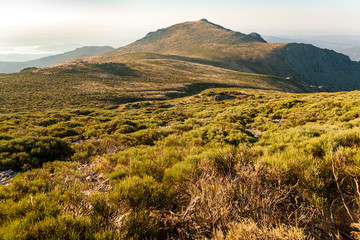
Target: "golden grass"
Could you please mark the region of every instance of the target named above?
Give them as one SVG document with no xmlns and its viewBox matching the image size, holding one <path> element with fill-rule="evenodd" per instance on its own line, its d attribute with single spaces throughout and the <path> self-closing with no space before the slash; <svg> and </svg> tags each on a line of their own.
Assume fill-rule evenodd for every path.
<svg viewBox="0 0 360 240">
<path fill-rule="evenodd" d="M 176 58 L 172 56 L 148 54 L 126 54 L 121 56 L 120 61 L 102 62 L 94 57 L 75 62 L 68 62 L 54 67 L 0 76 L 0 100 L 2 104 L 0 111 L 4 112 L 35 109 L 54 108 L 71 108 L 81 106 L 105 106 L 143 100 L 156 99 L 169 99 L 198 93 L 208 88 L 221 87 L 237 87 L 253 89 L 261 89 L 296 92 L 307 91 L 302 86 L 294 84 L 285 79 L 251 73 L 246 73 L 222 67 L 213 62 L 199 62 L 198 59 Z M 105 69 L 103 64 L 108 64 Z"/>
</svg>

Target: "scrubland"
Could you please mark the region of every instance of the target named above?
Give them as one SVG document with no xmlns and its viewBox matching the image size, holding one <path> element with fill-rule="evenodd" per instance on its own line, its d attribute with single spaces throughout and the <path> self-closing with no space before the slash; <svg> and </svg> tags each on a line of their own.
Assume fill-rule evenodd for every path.
<svg viewBox="0 0 360 240">
<path fill-rule="evenodd" d="M 264 90 L 225 88 L 207 90 L 195 95 L 166 101 L 146 101 L 122 104 L 117 108 L 86 108 L 50 109 L 43 111 L 27 111 L 0 114 L 0 168 L 15 170 L 21 172 L 6 186 L 0 186 L 0 239 L 238 239 L 358 239 L 360 190 L 358 185 L 360 174 L 360 92 L 318 93 L 298 94 Z"/>
</svg>

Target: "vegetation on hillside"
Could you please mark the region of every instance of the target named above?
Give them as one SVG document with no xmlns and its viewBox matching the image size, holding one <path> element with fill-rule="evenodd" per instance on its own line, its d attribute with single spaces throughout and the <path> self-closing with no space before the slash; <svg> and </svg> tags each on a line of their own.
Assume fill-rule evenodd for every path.
<svg viewBox="0 0 360 240">
<path fill-rule="evenodd" d="M 158 100 L 190 95 L 199 93 L 205 89 L 213 87 L 239 87 L 261 89 L 270 89 L 283 91 L 300 92 L 308 90 L 302 86 L 285 79 L 266 75 L 262 75 L 240 72 L 218 62 L 176 57 L 163 55 L 138 53 L 122 55 L 119 59 L 108 59 L 102 62 L 82 61 L 66 63 L 56 67 L 40 69 L 30 69 L 19 73 L 0 75 L 0 112 L 8 112 L 34 110 L 88 107 L 93 108 L 110 108 L 125 103 L 146 100 Z"/>
<path fill-rule="evenodd" d="M 62 110 L 52 109 L 40 112 L 4 113 L 0 115 L 0 168 L 21 171 L 7 186 L 0 186 L 0 239 L 200 239 L 310 239 L 359 238 L 359 204 L 360 96 L 360 92 L 336 93 L 295 94 L 264 90 L 228 88 L 224 89 L 210 89 L 190 97 L 165 101 L 147 101 L 124 104 L 113 110 L 86 108 Z"/>
<path fill-rule="evenodd" d="M 259 34 L 254 33 L 247 35 L 230 30 L 205 20 L 200 21 L 186 22 L 174 25 L 148 34 L 143 38 L 138 40 L 133 43 L 126 46 L 107 53 L 107 58 L 116 58 L 118 54 L 131 53 L 148 52 L 162 54 L 182 56 L 216 60 L 238 68 L 242 68 L 244 72 L 252 72 L 280 77 L 289 77 L 296 82 L 315 87 L 319 91 L 346 91 L 355 90 L 360 88 L 360 63 L 351 61 L 349 57 L 331 50 L 319 48 L 309 44 L 286 43 L 266 43 Z M 93 57 L 101 61 L 106 55 Z"/>
</svg>

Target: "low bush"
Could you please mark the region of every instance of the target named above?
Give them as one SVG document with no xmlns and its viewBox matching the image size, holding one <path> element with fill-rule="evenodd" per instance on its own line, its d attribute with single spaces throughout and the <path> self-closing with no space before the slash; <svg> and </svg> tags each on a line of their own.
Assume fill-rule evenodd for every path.
<svg viewBox="0 0 360 240">
<path fill-rule="evenodd" d="M 154 179 L 149 176 L 145 176 L 141 178 L 137 176 L 133 176 L 124 179 L 114 185 L 114 189 L 112 192 L 112 199 L 115 203 L 119 204 L 124 201 L 131 207 L 136 209 L 147 208 L 156 208 L 161 206 L 170 199 L 164 187 Z"/>
<path fill-rule="evenodd" d="M 71 155 L 73 151 L 68 143 L 58 138 L 48 137 L 24 137 L 26 138 L 13 139 L 9 141 L 1 140 L 0 143 L 0 168 L 11 168 L 15 170 L 20 170 L 24 165 L 28 165 L 32 167 L 39 167 L 45 162 L 65 159 Z"/>
<path fill-rule="evenodd" d="M 229 127 L 225 126 L 213 125 L 207 125 L 207 126 L 194 129 L 188 132 L 184 133 L 181 139 L 179 140 L 181 144 L 185 145 L 188 144 L 203 145 L 211 143 L 228 144 L 237 145 L 242 142 L 247 142 L 254 141 L 252 137 L 246 134 L 243 130 L 239 129 L 233 129 Z"/>
<path fill-rule="evenodd" d="M 159 226 L 155 218 L 151 216 L 151 212 L 144 210 L 140 210 L 138 211 L 132 211 L 128 217 L 125 224 L 125 228 L 124 232 L 125 232 L 126 239 L 132 239 L 136 240 L 147 239 L 155 239 L 158 234 L 159 230 Z"/>
<path fill-rule="evenodd" d="M 180 239 L 184 238 L 205 239 L 263 239 L 327 239 L 346 238 L 352 234 L 357 237 L 356 223 L 359 218 L 360 140 L 360 121 L 356 114 L 359 109 L 358 93 L 287 94 L 249 89 L 242 89 L 248 97 L 216 102 L 205 95 L 161 102 L 136 103 L 110 110 L 96 109 L 67 110 L 6 114 L 0 115 L 0 157 L 1 169 L 10 167 L 17 171 L 30 170 L 19 174 L 0 188 L 0 239 Z M 213 96 L 230 90 L 219 89 L 206 92 Z M 70 158 L 73 161 L 58 161 Z"/>
<path fill-rule="evenodd" d="M 342 115 L 338 118 L 338 121 L 345 122 L 347 122 L 351 120 L 355 119 L 359 117 L 359 112 L 357 111 L 352 111 L 348 112 Z"/>
</svg>

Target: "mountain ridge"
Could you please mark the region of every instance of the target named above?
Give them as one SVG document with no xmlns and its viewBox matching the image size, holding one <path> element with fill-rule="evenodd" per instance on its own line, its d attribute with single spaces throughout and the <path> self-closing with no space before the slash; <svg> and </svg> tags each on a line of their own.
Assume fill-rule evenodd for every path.
<svg viewBox="0 0 360 240">
<path fill-rule="evenodd" d="M 138 40 L 133 43 L 126 46 L 109 52 L 111 55 L 139 52 L 147 52 L 171 55 L 176 55 L 190 57 L 196 57 L 221 61 L 241 66 L 241 68 L 246 69 L 250 72 L 277 76 L 291 79 L 298 83 L 313 86 L 320 91 L 344 91 L 360 89 L 360 64 L 356 62 L 351 61 L 349 57 L 331 50 L 318 48 L 310 44 L 284 43 L 267 43 L 258 33 L 251 33 L 247 35 L 242 33 L 233 31 L 203 19 L 199 21 L 187 22 L 177 24 L 148 33 L 144 38 Z"/>
<path fill-rule="evenodd" d="M 216 24 L 210 22 L 207 20 L 203 19 L 198 21 L 190 21 L 173 25 L 167 28 L 163 28 L 153 32 L 148 33 L 145 37 L 134 42 L 124 47 L 115 50 L 115 52 L 120 53 L 139 52 L 139 51 L 160 53 L 167 54 L 173 54 L 182 53 L 178 49 L 189 52 L 197 50 L 199 44 L 202 45 L 235 45 L 241 43 L 257 43 L 261 42 L 263 43 L 267 42 L 255 33 L 248 34 L 248 35 L 228 29 Z"/>
</svg>

